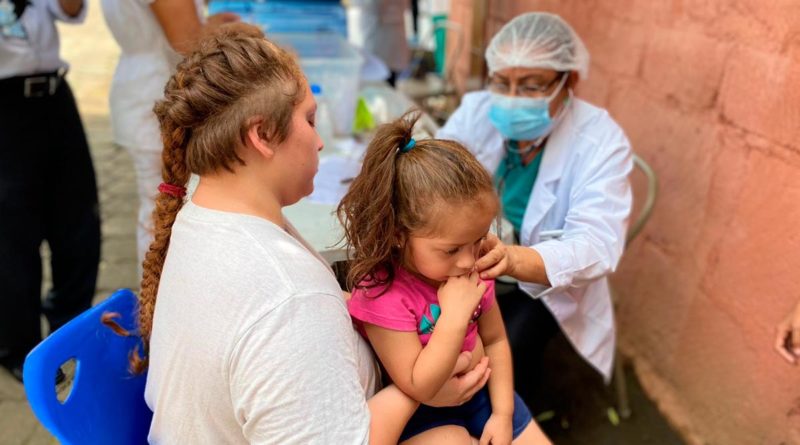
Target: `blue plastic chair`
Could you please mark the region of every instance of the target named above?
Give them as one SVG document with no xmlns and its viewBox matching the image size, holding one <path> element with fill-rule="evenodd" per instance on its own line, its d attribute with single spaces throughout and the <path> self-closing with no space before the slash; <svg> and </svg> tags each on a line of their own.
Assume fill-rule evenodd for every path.
<svg viewBox="0 0 800 445">
<path fill-rule="evenodd" d="M 34 412 L 42 424 L 63 444 L 124 444 L 137 445 L 146 443 L 152 415 L 144 400 L 145 375 L 134 376 L 128 371 L 128 353 L 141 341 L 136 337 L 122 337 L 101 323 L 101 316 L 108 311 L 121 314 L 115 321 L 126 330 L 133 330 L 135 323 L 136 297 L 129 289 L 117 291 L 105 301 L 83 313 L 50 335 L 29 353 L 24 364 L 23 376 L 26 395 Z M 59 402 L 55 389 L 55 377 L 58 367 L 70 359 L 75 359 L 76 365 L 72 389 L 64 402 Z"/>
</svg>

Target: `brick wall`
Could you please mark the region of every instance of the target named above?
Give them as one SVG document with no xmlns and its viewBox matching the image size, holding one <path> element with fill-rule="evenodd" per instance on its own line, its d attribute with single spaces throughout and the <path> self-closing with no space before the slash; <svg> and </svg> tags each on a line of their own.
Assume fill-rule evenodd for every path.
<svg viewBox="0 0 800 445">
<path fill-rule="evenodd" d="M 621 296 L 618 314 L 622 349 L 631 358 L 646 389 L 691 444 L 800 444 L 800 369 L 785 364 L 772 350 L 774 326 L 800 296 L 800 2 L 789 0 L 606 0 L 490 0 L 484 26 L 488 37 L 513 16 L 526 11 L 543 10 L 557 13 L 569 21 L 586 43 L 592 58 L 589 78 L 578 87 L 578 95 L 609 110 L 627 132 L 635 150 L 651 163 L 660 177 L 661 191 L 654 214 L 642 235 L 631 245 L 613 281 Z M 472 0 L 452 0 L 452 19 L 471 25 Z M 470 73 L 465 53 L 457 63 L 459 86 Z M 635 177 L 635 192 L 642 191 L 643 181 Z"/>
</svg>

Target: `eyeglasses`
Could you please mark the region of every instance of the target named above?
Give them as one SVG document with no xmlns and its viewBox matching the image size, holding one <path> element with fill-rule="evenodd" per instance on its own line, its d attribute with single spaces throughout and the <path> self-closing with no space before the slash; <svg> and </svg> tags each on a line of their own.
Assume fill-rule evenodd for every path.
<svg viewBox="0 0 800 445">
<path fill-rule="evenodd" d="M 490 76 L 487 82 L 489 91 L 499 94 L 507 95 L 511 95 L 512 90 L 512 86 L 516 86 L 514 95 L 528 97 L 541 97 L 546 96 L 558 81 L 568 73 L 559 72 L 555 78 L 544 84 L 539 83 L 531 79 L 523 79 L 523 83 L 517 83 L 517 80 L 510 82 L 506 79 L 495 76 Z"/>
</svg>

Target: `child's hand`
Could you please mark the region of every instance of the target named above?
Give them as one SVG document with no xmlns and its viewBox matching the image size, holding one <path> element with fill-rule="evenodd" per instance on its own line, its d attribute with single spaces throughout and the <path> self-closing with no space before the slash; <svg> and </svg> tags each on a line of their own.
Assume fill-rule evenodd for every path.
<svg viewBox="0 0 800 445">
<path fill-rule="evenodd" d="M 493 234 L 488 234 L 486 238 L 481 245 L 480 256 L 475 264 L 475 269 L 480 273 L 480 277 L 484 279 L 493 279 L 499 276 L 506 275 L 513 275 L 513 257 L 511 249 L 504 244 L 498 237 Z"/>
<path fill-rule="evenodd" d="M 480 439 L 480 445 L 510 445 L 512 441 L 513 431 L 512 420 L 512 416 L 506 415 L 492 414 L 484 427 L 484 429 Z"/>
<path fill-rule="evenodd" d="M 468 274 L 456 277 L 451 277 L 438 289 L 438 297 L 443 316 L 445 314 L 455 320 L 463 320 L 465 324 L 469 321 L 486 290 L 486 284 L 480 280 L 476 272 L 472 272 Z"/>
</svg>

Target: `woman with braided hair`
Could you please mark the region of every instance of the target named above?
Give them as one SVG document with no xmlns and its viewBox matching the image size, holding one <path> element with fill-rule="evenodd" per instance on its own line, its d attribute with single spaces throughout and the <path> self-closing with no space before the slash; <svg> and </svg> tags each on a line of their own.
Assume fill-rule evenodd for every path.
<svg viewBox="0 0 800 445">
<path fill-rule="evenodd" d="M 314 128 L 316 106 L 309 87 L 293 57 L 267 40 L 256 27 L 233 23 L 200 41 L 196 50 L 181 63 L 165 88 L 165 97 L 155 107 L 163 138 L 163 178 L 154 213 L 155 238 L 146 256 L 139 306 L 139 330 L 145 349 L 132 355 L 134 372 L 148 371 L 145 399 L 154 413 L 149 439 L 152 443 L 396 443 L 404 424 L 419 404 L 391 385 L 375 393 L 375 361 L 368 346 L 353 329 L 341 291 L 328 265 L 310 248 L 283 216 L 281 210 L 311 192 L 322 143 Z M 484 385 L 489 373 L 485 361 L 462 376 L 451 378 L 446 388 L 430 402 L 440 405 L 460 405 Z M 196 192 L 186 200 L 185 187 L 191 173 L 200 177 Z M 465 369 L 468 356 L 454 372 Z"/>
</svg>

